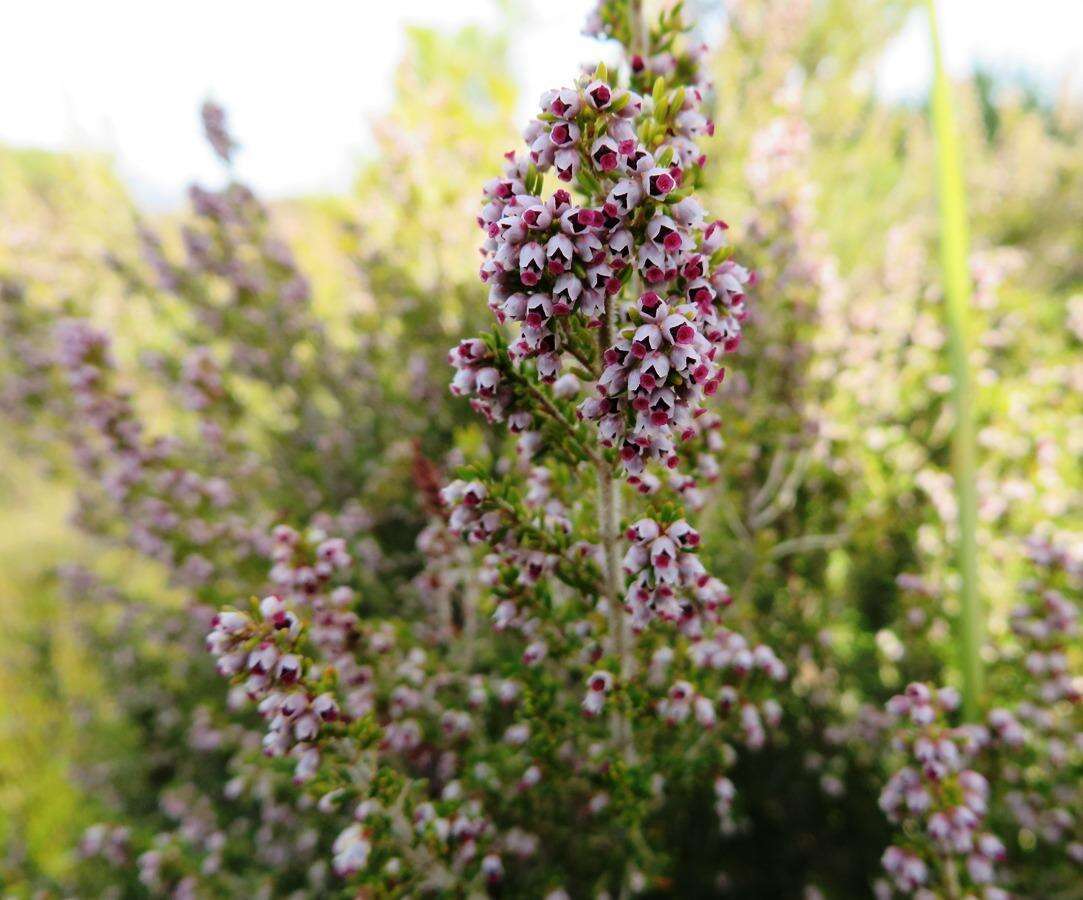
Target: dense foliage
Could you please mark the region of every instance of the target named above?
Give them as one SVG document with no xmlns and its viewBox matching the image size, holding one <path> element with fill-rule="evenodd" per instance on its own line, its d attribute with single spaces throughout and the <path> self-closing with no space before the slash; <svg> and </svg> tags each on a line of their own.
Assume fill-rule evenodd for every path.
<svg viewBox="0 0 1083 900">
<path fill-rule="evenodd" d="M 964 721 L 959 708 L 957 520 L 948 449 L 953 423 L 932 189 L 933 143 L 923 110 L 885 104 L 870 89 L 869 70 L 910 9 L 906 2 L 729 2 L 720 45 L 703 47 L 676 5 L 603 0 L 587 22 L 604 58 L 546 94 L 516 143 L 505 39 L 480 32 L 412 32 L 395 97 L 352 196 L 267 206 L 232 174 L 238 145 L 216 103 L 202 109 L 204 130 L 226 173 L 220 187 L 192 187 L 186 214 L 152 222 L 132 209 L 105 161 L 0 150 L 0 396 L 12 529 L 73 496 L 71 522 L 29 566 L 14 540 L 0 597 L 9 623 L 0 750 L 0 882 L 13 896 L 848 896 L 1069 897 L 1083 876 L 1083 741 L 1079 633 L 1083 301 L 1078 222 L 1083 199 L 1080 107 L 979 78 L 960 91 L 974 238 L 980 578 L 988 623 L 981 718 Z"/>
</svg>

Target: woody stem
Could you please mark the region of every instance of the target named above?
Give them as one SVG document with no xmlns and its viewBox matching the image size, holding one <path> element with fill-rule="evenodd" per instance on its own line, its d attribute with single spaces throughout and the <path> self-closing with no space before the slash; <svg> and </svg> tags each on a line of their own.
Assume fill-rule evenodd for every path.
<svg viewBox="0 0 1083 900">
<path fill-rule="evenodd" d="M 626 687 L 633 674 L 633 664 L 626 617 L 623 608 L 622 574 L 619 553 L 621 498 L 620 486 L 614 477 L 613 468 L 603 459 L 598 465 L 598 503 L 599 533 L 604 555 L 604 579 L 611 649 L 620 662 L 620 682 Z M 626 759 L 630 760 L 633 752 L 631 725 L 626 716 L 616 712 L 613 717 L 614 738 Z M 599 332 L 599 346 L 602 353 L 612 345 L 615 331 L 615 301 L 607 298 L 604 322 Z"/>
</svg>

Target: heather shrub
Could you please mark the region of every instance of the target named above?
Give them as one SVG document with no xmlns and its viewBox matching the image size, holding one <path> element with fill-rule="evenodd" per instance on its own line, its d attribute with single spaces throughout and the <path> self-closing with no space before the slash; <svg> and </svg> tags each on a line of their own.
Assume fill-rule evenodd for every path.
<svg viewBox="0 0 1083 900">
<path fill-rule="evenodd" d="M 213 100 L 201 110 L 205 134 L 223 164 L 220 185 L 193 188 L 182 216 L 136 215 L 104 163 L 0 155 L 14 189 L 0 194 L 0 400 L 14 475 L 0 495 L 73 497 L 72 530 L 30 578 L 14 565 L 13 652 L 0 683 L 15 701 L 4 727 L 27 740 L 0 743 L 0 770 L 16 788 L 0 819 L 7 850 L 0 876 L 14 896 L 803 896 L 1071 897 L 1081 868 L 1079 349 L 1083 326 L 1078 265 L 1079 108 L 1069 97 L 1054 103 L 982 77 L 958 86 L 971 209 L 979 591 L 984 602 L 983 691 L 963 708 L 957 491 L 949 458 L 953 428 L 931 135 L 924 110 L 880 100 L 867 72 L 910 9 L 910 3 L 729 3 L 721 39 L 677 4 L 603 0 L 585 24 L 602 57 L 545 93 L 516 136 L 514 70 L 504 33 L 414 31 L 352 196 L 266 204 L 236 178 L 232 161 L 244 144 Z M 35 759 L 56 733 L 51 768 Z M 78 192 L 54 187 L 78 170 Z"/>
</svg>

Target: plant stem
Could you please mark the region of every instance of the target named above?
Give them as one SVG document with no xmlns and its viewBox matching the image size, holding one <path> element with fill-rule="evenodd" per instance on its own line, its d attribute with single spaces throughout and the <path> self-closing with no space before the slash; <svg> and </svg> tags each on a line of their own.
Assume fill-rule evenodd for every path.
<svg viewBox="0 0 1083 900">
<path fill-rule="evenodd" d="M 941 251 L 952 374 L 955 417 L 952 446 L 953 470 L 958 507 L 958 565 L 961 582 L 958 632 L 964 687 L 964 710 L 967 720 L 974 721 L 980 718 L 983 672 L 980 655 L 983 638 L 984 624 L 977 582 L 977 501 L 975 479 L 976 454 L 974 432 L 973 393 L 969 364 L 969 311 L 971 294 L 965 188 L 961 172 L 959 146 L 949 80 L 943 66 L 934 0 L 927 0 L 935 67 L 932 101 L 932 116 L 937 148 L 937 181 L 940 209 Z"/>
<path fill-rule="evenodd" d="M 615 653 L 621 660 L 622 676 L 626 667 L 625 629 L 620 586 L 620 565 L 618 548 L 620 507 L 620 495 L 609 466 L 599 466 L 598 471 L 599 532 L 605 555 L 605 593 L 609 610 L 609 622 Z"/>
<path fill-rule="evenodd" d="M 643 8 L 644 0 L 629 0 L 629 24 L 631 41 L 628 49 L 632 54 L 647 55 L 649 51 L 649 38 Z"/>
<path fill-rule="evenodd" d="M 838 533 L 834 534 L 820 534 L 806 535 L 780 542 L 772 547 L 768 554 L 769 559 L 779 559 L 788 555 L 803 553 L 815 550 L 828 549 L 837 546 L 845 541 L 847 537 L 847 533 Z"/>
<path fill-rule="evenodd" d="M 575 423 L 566 416 L 554 404 L 544 392 L 528 379 L 522 379 L 526 389 L 537 401 L 542 410 L 555 421 L 562 426 L 572 440 L 596 465 L 601 466 L 606 464 L 604 457 L 595 449 L 581 441 Z"/>
<path fill-rule="evenodd" d="M 958 872 L 954 859 L 948 858 L 945 862 L 945 871 L 946 891 L 947 895 L 950 900 L 957 900 L 961 895 Z"/>
<path fill-rule="evenodd" d="M 598 464 L 598 502 L 599 534 L 604 554 L 604 574 L 609 630 L 613 653 L 620 659 L 620 683 L 626 687 L 633 674 L 633 664 L 626 617 L 623 607 L 623 582 L 619 552 L 621 505 L 620 485 L 614 477 L 612 466 L 603 458 Z M 614 737 L 626 760 L 631 760 L 633 750 L 630 721 L 623 714 L 615 713 L 613 717 Z M 600 351 L 604 353 L 613 343 L 615 315 L 615 300 L 607 297 L 604 322 L 598 337 Z"/>
<path fill-rule="evenodd" d="M 475 580 L 467 577 L 463 579 L 461 600 L 462 608 L 462 641 L 464 649 L 464 671 L 470 671 L 474 661 L 474 656 L 477 639 L 478 624 L 477 617 L 477 586 Z"/>
<path fill-rule="evenodd" d="M 621 513 L 621 485 L 615 481 L 612 466 L 598 464 L 598 492 L 599 532 L 604 550 L 608 617 L 613 651 L 620 661 L 620 679 L 622 687 L 626 690 L 634 673 L 634 658 L 631 651 L 627 620 L 623 607 L 623 580 L 618 550 Z M 643 13 L 643 0 L 629 0 L 628 7 L 630 38 L 628 50 L 634 55 L 647 55 L 649 51 L 649 37 Z M 610 715 L 611 727 L 616 745 L 627 763 L 633 763 L 635 756 L 631 720 L 625 711 L 615 708 Z M 606 296 L 604 322 L 599 334 L 599 372 L 604 368 L 603 355 L 614 342 L 617 298 Z M 626 860 L 619 877 L 618 900 L 624 900 L 631 896 L 629 864 Z M 636 289 L 638 280 L 633 278 L 631 285 Z M 620 698 L 622 702 L 627 699 L 626 695 Z"/>
</svg>

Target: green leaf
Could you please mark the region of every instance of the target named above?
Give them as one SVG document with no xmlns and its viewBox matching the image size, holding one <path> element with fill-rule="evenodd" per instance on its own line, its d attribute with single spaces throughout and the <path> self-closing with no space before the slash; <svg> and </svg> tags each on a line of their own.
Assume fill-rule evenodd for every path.
<svg viewBox="0 0 1083 900">
<path fill-rule="evenodd" d="M 673 94 L 671 97 L 668 105 L 670 112 L 675 113 L 680 111 L 684 104 L 686 91 L 684 87 L 679 87 Z"/>
<path fill-rule="evenodd" d="M 664 98 L 665 86 L 665 80 L 663 76 L 658 76 L 653 86 L 652 94 L 652 98 L 656 109 L 660 106 Z"/>
<path fill-rule="evenodd" d="M 959 531 L 957 553 L 961 593 L 958 632 L 965 715 L 970 722 L 980 720 L 983 671 L 980 653 L 985 628 L 977 581 L 977 499 L 975 478 L 976 460 L 973 389 L 969 360 L 971 286 L 965 181 L 963 180 L 957 129 L 950 84 L 943 65 L 934 0 L 927 1 L 935 68 L 931 102 L 932 125 L 936 140 L 936 178 L 939 203 L 941 259 L 953 387 L 954 422 L 952 440 L 952 463 L 957 498 Z"/>
<path fill-rule="evenodd" d="M 536 195 L 540 194 L 542 182 L 542 177 L 533 163 L 529 164 L 526 180 L 526 187 L 529 193 Z"/>
</svg>

